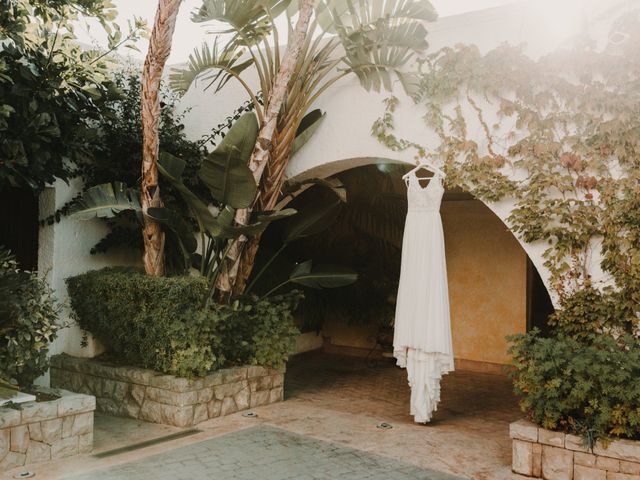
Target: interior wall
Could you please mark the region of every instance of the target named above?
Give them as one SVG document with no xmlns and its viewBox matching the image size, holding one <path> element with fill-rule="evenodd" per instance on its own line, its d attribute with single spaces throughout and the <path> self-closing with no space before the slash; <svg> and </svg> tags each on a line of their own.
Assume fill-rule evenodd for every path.
<svg viewBox="0 0 640 480">
<path fill-rule="evenodd" d="M 506 336 L 526 332 L 526 254 L 517 241 L 498 217 L 478 200 L 444 200 L 441 209 L 445 239 L 454 353 L 456 359 L 499 364 L 508 363 Z M 351 326 L 341 319 L 327 319 L 323 327 L 323 335 L 332 346 L 371 349 L 375 342 L 376 328 L 371 326 Z"/>
<path fill-rule="evenodd" d="M 526 332 L 526 254 L 504 224 L 481 202 L 473 200 L 443 202 L 441 211 L 445 237 L 454 355 L 461 359 L 494 363 L 508 363 L 506 336 Z"/>
</svg>

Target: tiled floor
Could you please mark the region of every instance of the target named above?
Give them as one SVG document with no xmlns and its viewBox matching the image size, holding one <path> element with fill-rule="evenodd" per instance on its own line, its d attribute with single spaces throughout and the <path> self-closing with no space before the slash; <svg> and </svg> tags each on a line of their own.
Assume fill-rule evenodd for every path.
<svg viewBox="0 0 640 480">
<path fill-rule="evenodd" d="M 74 478 L 103 480 L 154 479 L 261 479 L 317 478 L 334 479 L 445 479 L 445 473 L 460 478 L 483 480 L 505 480 L 517 478 L 509 469 L 511 457 L 508 424 L 521 416 L 508 379 L 504 376 L 458 371 L 444 378 L 442 402 L 433 422 L 427 425 L 414 424 L 408 413 L 409 390 L 406 380 L 406 372 L 394 366 L 392 361 L 378 361 L 373 365 L 359 358 L 313 353 L 296 357 L 289 364 L 285 384 L 285 402 L 255 409 L 258 418 L 246 418 L 238 414 L 208 421 L 196 426 L 200 432 L 180 438 L 103 457 L 86 455 L 31 467 L 37 479 L 54 480 Z M 150 439 L 178 433 L 181 429 L 150 424 L 133 420 L 97 417 L 94 448 L 97 453 L 128 446 Z M 392 429 L 377 429 L 380 422 L 392 424 Z M 0 478 L 10 478 L 19 470 L 13 470 Z M 260 464 L 272 465 L 269 469 L 259 468 Z"/>
<path fill-rule="evenodd" d="M 70 478 L 70 480 L 181 480 L 204 479 L 245 480 L 359 480 L 372 479 L 405 480 L 421 479 L 428 480 L 463 480 L 458 477 L 419 468 L 413 465 L 340 445 L 288 432 L 271 426 L 262 425 L 249 428 L 151 457 Z"/>
</svg>

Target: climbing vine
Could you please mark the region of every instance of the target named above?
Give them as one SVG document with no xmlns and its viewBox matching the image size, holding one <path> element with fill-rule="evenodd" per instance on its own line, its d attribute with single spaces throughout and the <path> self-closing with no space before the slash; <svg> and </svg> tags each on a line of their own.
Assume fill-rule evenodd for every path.
<svg viewBox="0 0 640 480">
<path fill-rule="evenodd" d="M 445 48 L 426 58 L 419 66 L 419 88 L 415 100 L 425 108 L 424 123 L 440 139 L 433 150 L 395 135 L 394 123 L 399 101 L 395 96 L 386 100 L 384 114 L 373 124 L 372 133 L 383 144 L 394 150 L 415 150 L 417 159 L 426 158 L 441 165 L 446 172 L 448 187 L 460 187 L 487 203 L 510 199 L 516 203 L 507 221 L 513 232 L 526 242 L 545 242 L 548 246 L 544 254 L 545 264 L 551 273 L 551 285 L 561 307 L 575 304 L 577 294 L 600 301 L 595 307 L 607 321 L 606 325 L 596 322 L 599 330 L 624 331 L 638 335 L 640 312 L 640 81 L 639 16 L 625 15 L 624 42 L 611 41 L 601 50 L 587 41 L 536 60 L 524 54 L 521 48 L 502 46 L 484 55 L 473 45 Z M 599 251 L 604 279 L 592 279 L 592 261 Z M 620 36 L 620 21 L 614 23 L 614 32 Z M 559 326 L 567 319 L 552 318 Z"/>
</svg>

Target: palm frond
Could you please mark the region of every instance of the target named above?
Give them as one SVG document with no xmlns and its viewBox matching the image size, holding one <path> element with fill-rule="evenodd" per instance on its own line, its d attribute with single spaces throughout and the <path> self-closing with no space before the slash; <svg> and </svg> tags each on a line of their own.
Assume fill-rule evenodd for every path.
<svg viewBox="0 0 640 480">
<path fill-rule="evenodd" d="M 190 55 L 186 68 L 177 68 L 172 70 L 170 76 L 170 87 L 179 93 L 185 93 L 194 82 L 201 81 L 206 82 L 206 88 L 214 86 L 217 93 L 231 78 L 239 76 L 241 72 L 253 64 L 253 60 L 239 61 L 244 52 L 240 49 L 232 47 L 219 48 L 217 38 L 212 45 L 204 44 Z"/>
<path fill-rule="evenodd" d="M 199 23 L 213 21 L 218 21 L 227 24 L 231 28 L 215 33 L 234 33 L 234 44 L 248 46 L 257 44 L 265 37 L 270 34 L 273 28 L 273 19 L 285 11 L 289 6 L 292 0 L 204 0 L 201 7 L 192 14 L 192 21 Z"/>
</svg>

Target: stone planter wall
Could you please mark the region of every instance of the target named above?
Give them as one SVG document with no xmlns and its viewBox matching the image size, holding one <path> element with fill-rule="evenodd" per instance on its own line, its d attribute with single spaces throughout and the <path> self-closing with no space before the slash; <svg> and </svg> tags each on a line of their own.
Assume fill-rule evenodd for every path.
<svg viewBox="0 0 640 480">
<path fill-rule="evenodd" d="M 96 396 L 96 410 L 111 415 L 129 417 L 151 422 L 183 427 L 194 425 L 209 419 L 276 402 L 283 401 L 284 372 L 257 366 L 237 367 L 220 370 L 203 378 L 189 379 L 172 376 L 141 368 L 118 366 L 90 359 L 60 355 L 51 358 L 51 385 Z"/>
<path fill-rule="evenodd" d="M 0 472 L 33 463 L 62 458 L 83 453 L 90 453 L 93 447 L 93 421 L 95 405 L 95 398 L 89 395 L 77 394 L 62 390 L 47 390 L 47 393 L 59 395 L 59 399 L 43 402 L 28 402 L 21 405 L 21 410 L 9 408 L 0 408 Z"/>
<path fill-rule="evenodd" d="M 548 480 L 640 480 L 640 441 L 619 440 L 611 442 L 607 448 L 598 443 L 592 451 L 583 446 L 582 439 L 576 436 L 547 430 L 525 420 L 510 424 L 510 433 L 513 448 L 512 469 L 515 473 Z"/>
</svg>

